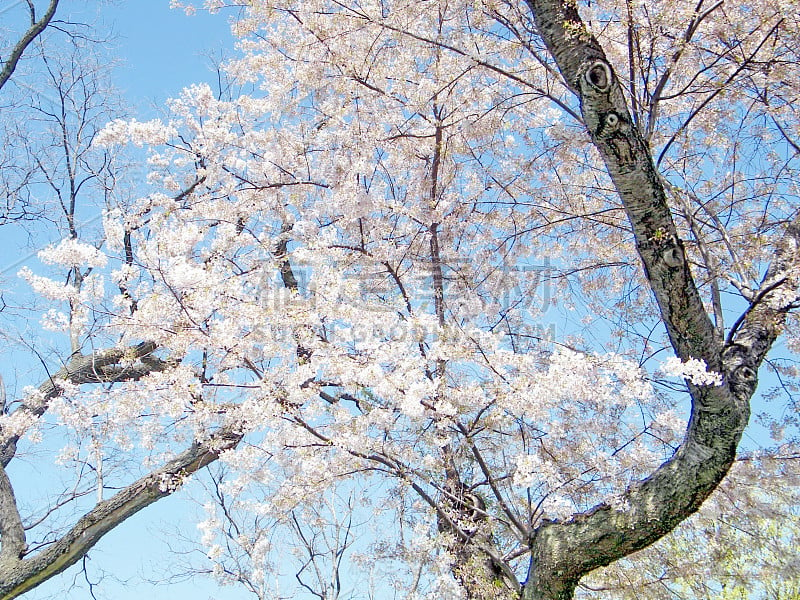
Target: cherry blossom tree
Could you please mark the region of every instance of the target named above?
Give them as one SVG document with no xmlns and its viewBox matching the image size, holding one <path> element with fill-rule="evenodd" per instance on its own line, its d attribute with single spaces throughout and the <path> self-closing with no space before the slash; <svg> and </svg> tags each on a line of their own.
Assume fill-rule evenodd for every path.
<svg viewBox="0 0 800 600">
<path fill-rule="evenodd" d="M 224 65 L 227 77 L 252 91 L 224 99 L 201 83 L 185 90 L 162 120 L 114 120 L 92 141 L 96 147 L 147 146 L 150 194 L 105 211 L 103 246 L 68 238 L 41 254 L 44 261 L 86 273 L 81 287 L 25 271 L 22 276 L 54 306 L 47 325 L 81 341 L 60 372 L 19 400 L 4 422 L 6 466 L 24 436 L 53 423 L 73 440 L 65 452 L 146 456 L 142 478 L 117 473 L 113 497 L 101 500 L 56 541 L 30 552 L 8 477 L 2 479 L 1 597 L 12 598 L 77 561 L 113 526 L 179 486 L 201 467 L 219 459 L 227 476 L 215 481 L 203 538 L 220 577 L 238 580 L 262 597 L 282 547 L 262 531 L 292 531 L 312 565 L 340 566 L 350 533 L 321 549 L 318 536 L 351 531 L 331 507 L 332 490 L 362 490 L 359 500 L 381 526 L 372 549 L 373 561 L 398 567 L 397 597 L 560 600 L 612 589 L 626 563 L 689 552 L 706 519 L 727 518 L 769 529 L 765 499 L 796 494 L 796 368 L 800 239 L 798 204 L 797 7 L 790 3 L 558 2 L 334 2 L 245 2 L 234 25 L 242 55 Z M 755 401 L 775 439 L 736 454 Z M 768 369 L 783 394 L 755 395 L 759 372 Z M 331 597 L 330 578 L 298 579 L 319 597 Z M 763 496 L 743 494 L 749 486 L 763 486 Z M 730 510 L 726 503 L 741 497 L 743 510 Z"/>
</svg>

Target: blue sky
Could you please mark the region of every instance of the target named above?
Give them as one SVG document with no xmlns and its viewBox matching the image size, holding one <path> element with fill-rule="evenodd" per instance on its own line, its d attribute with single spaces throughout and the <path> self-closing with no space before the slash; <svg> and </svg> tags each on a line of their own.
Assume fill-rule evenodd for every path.
<svg viewBox="0 0 800 600">
<path fill-rule="evenodd" d="M 102 21 L 117 37 L 114 41 L 115 53 L 122 61 L 116 70 L 116 83 L 140 118 L 152 113 L 154 107 L 163 106 L 165 99 L 176 96 L 184 86 L 201 81 L 213 82 L 215 77 L 209 56 L 218 56 L 222 50 L 226 56 L 233 52 L 234 41 L 229 28 L 229 13 L 223 12 L 213 15 L 200 11 L 189 17 L 183 11 L 169 8 L 169 0 L 127 0 L 102 7 L 100 11 Z"/>
</svg>

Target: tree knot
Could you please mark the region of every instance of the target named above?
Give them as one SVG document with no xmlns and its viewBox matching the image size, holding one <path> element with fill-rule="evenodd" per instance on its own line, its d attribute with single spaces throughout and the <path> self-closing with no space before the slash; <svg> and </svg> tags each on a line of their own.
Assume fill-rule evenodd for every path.
<svg viewBox="0 0 800 600">
<path fill-rule="evenodd" d="M 604 61 L 598 60 L 590 64 L 584 73 L 584 79 L 592 88 L 598 92 L 603 93 L 609 92 L 613 83 L 613 73 L 609 65 Z"/>
</svg>

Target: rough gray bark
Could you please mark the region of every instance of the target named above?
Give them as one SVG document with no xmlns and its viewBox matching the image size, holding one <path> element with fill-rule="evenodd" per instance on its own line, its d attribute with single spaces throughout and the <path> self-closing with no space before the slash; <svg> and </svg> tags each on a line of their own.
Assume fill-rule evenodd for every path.
<svg viewBox="0 0 800 600">
<path fill-rule="evenodd" d="M 635 244 L 677 357 L 704 359 L 710 370 L 724 374 L 723 386 L 690 386 L 692 412 L 683 443 L 672 457 L 645 480 L 630 487 L 615 506 L 604 504 L 564 521 L 545 522 L 534 531 L 530 539 L 531 556 L 529 574 L 521 595 L 523 600 L 567 600 L 573 597 L 578 581 L 585 574 L 655 542 L 696 511 L 724 477 L 735 458 L 737 446 L 749 417 L 749 402 L 757 384 L 757 370 L 780 331 L 790 306 L 771 305 L 768 294 L 778 289 L 798 289 L 796 269 L 800 252 L 800 214 L 789 226 L 764 284 L 764 291 L 725 340 L 720 338 L 703 306 L 648 146 L 632 121 L 621 87 L 601 47 L 582 22 L 575 3 L 556 0 L 527 0 L 538 31 L 571 90 L 579 97 L 583 117 L 594 145 L 602 157 L 622 201 L 635 236 Z"/>
<path fill-rule="evenodd" d="M 23 555 L 26 547 L 24 526 L 17 508 L 16 500 L 11 483 L 4 468 L 0 466 L 0 565 Z"/>
<path fill-rule="evenodd" d="M 471 600 L 514 600 L 519 598 L 520 586 L 511 568 L 503 559 L 494 542 L 492 532 L 492 523 L 488 516 L 484 499 L 471 491 L 462 482 L 448 449 L 446 448 L 448 465 L 446 472 L 446 478 L 438 511 L 438 529 L 452 535 L 452 543 L 447 546 L 455 559 L 453 573 L 464 589 Z"/>
</svg>

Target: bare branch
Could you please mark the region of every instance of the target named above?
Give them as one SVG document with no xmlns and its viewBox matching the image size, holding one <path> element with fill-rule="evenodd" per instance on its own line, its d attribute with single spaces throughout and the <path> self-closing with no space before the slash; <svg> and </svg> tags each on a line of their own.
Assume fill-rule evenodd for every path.
<svg viewBox="0 0 800 600">
<path fill-rule="evenodd" d="M 31 7 L 32 24 L 12 50 L 0 74 L 0 90 L 6 84 L 15 70 L 19 61 L 27 47 L 41 34 L 51 21 L 55 14 L 59 0 L 51 0 L 47 10 L 43 16 L 39 21 L 35 21 L 33 10 Z"/>
</svg>

